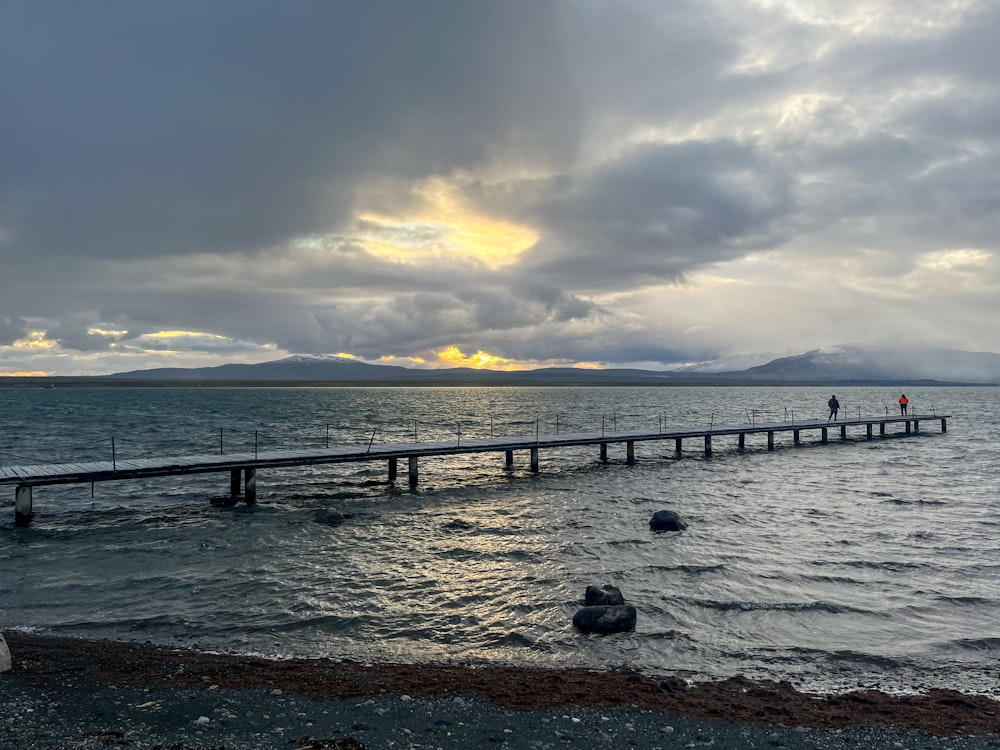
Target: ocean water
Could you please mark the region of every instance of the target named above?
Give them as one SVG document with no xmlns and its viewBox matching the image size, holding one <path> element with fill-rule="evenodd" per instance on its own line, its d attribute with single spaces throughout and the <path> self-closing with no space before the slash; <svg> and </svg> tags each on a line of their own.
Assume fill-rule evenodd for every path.
<svg viewBox="0 0 1000 750">
<path fill-rule="evenodd" d="M 677 459 L 672 442 L 636 444 L 637 464 L 626 465 L 623 445 L 610 445 L 608 464 L 599 463 L 596 447 L 541 451 L 541 473 L 530 474 L 527 455 L 516 454 L 514 468 L 505 468 L 502 453 L 422 459 L 419 487 L 387 483 L 385 462 L 258 471 L 258 505 L 219 508 L 209 501 L 228 492 L 228 473 L 35 489 L 32 526 L 13 526 L 13 487 L 0 487 L 0 627 L 279 656 L 624 668 L 703 679 L 735 675 L 788 680 L 805 689 L 831 691 L 870 687 L 909 692 L 937 686 L 1000 695 L 1000 415 L 996 388 L 925 387 L 907 393 L 920 415 L 951 414 L 946 434 L 928 417 L 918 433 L 865 440 L 863 427 L 821 446 L 818 433 L 804 432 L 799 446 L 780 433 L 773 453 L 758 435 L 739 453 L 734 439 L 715 439 L 710 459 L 693 440 Z M 827 392 L 814 388 L 160 388 L 0 388 L 0 465 L 105 459 L 118 458 L 313 446 L 601 429 L 613 430 L 826 417 Z M 578 634 L 570 623 L 588 584 L 615 584 L 639 611 L 636 632 L 599 636 Z M 859 387 L 836 390 L 844 411 L 852 416 L 894 413 L 897 392 Z M 683 533 L 652 534 L 647 521 L 660 508 L 678 511 L 689 525 Z M 314 520 L 323 508 L 351 516 L 337 528 Z"/>
</svg>

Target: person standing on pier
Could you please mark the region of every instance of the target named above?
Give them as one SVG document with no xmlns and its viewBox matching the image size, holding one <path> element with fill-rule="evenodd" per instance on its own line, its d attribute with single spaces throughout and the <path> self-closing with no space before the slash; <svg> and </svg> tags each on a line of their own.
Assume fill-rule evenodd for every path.
<svg viewBox="0 0 1000 750">
<path fill-rule="evenodd" d="M 901 394 L 900 398 L 898 400 L 901 415 L 906 415 L 909 401 L 905 394 Z"/>
<path fill-rule="evenodd" d="M 835 422 L 837 419 L 838 413 L 840 405 L 838 400 L 836 396 L 832 395 L 828 403 L 830 409 L 830 413 L 828 417 L 828 423 L 832 418 Z"/>
</svg>

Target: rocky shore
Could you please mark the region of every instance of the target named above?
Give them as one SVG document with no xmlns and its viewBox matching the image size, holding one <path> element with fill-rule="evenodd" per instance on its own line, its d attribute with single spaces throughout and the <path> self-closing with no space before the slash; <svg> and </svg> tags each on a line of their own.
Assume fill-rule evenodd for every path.
<svg viewBox="0 0 1000 750">
<path fill-rule="evenodd" d="M 354 748 L 658 748 L 702 747 L 731 748 L 1000 748 L 1000 703 L 985 697 L 940 690 L 901 697 L 874 691 L 829 695 L 801 693 L 786 683 L 760 683 L 740 679 L 692 684 L 672 677 L 656 677 L 633 672 L 423 664 L 367 664 L 319 659 L 277 660 L 141 644 L 62 638 L 6 631 L 13 669 L 0 675 L 0 748 L 39 748 L 195 750 Z"/>
</svg>

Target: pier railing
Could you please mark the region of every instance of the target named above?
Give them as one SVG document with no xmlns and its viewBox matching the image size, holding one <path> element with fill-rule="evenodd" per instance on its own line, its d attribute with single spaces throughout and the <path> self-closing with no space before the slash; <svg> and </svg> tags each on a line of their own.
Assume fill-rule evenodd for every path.
<svg viewBox="0 0 1000 750">
<path fill-rule="evenodd" d="M 176 454 L 157 447 L 155 457 L 121 456 L 117 438 L 110 437 L 110 455 L 95 461 L 74 460 L 55 463 L 0 464 L 0 485 L 15 485 L 15 525 L 27 525 L 32 515 L 32 488 L 39 485 L 74 484 L 216 472 L 230 473 L 230 496 L 234 499 L 240 495 L 241 480 L 245 487 L 243 497 L 248 505 L 256 502 L 256 470 L 379 460 L 388 461 L 388 482 L 396 481 L 398 460 L 407 460 L 409 485 L 416 488 L 419 458 L 467 453 L 504 452 L 507 468 L 512 467 L 514 451 L 529 451 L 531 473 L 539 472 L 539 450 L 578 446 L 599 446 L 601 462 L 608 462 L 608 444 L 626 444 L 626 464 L 635 464 L 635 444 L 673 440 L 675 455 L 681 456 L 683 440 L 704 440 L 704 456 L 711 457 L 713 437 L 738 436 L 738 450 L 744 451 L 747 435 L 766 434 L 768 451 L 775 450 L 775 434 L 792 432 L 794 445 L 799 445 L 802 430 L 819 430 L 822 444 L 828 442 L 829 429 L 839 429 L 841 440 L 847 440 L 848 426 L 865 426 L 867 440 L 873 440 L 873 426 L 879 425 L 879 436 L 885 436 L 887 425 L 905 424 L 905 433 L 919 432 L 921 420 L 940 419 L 942 433 L 947 431 L 947 415 L 922 417 L 916 414 L 902 416 L 850 417 L 804 420 L 761 421 L 765 416 L 747 409 L 746 422 L 716 424 L 714 412 L 706 426 L 666 427 L 664 415 L 658 414 L 656 427 L 634 428 L 619 423 L 617 412 L 612 414 L 610 431 L 606 414 L 602 416 L 600 430 L 561 432 L 563 426 L 574 427 L 555 414 L 555 431 L 543 433 L 541 417 L 534 419 L 534 434 L 522 432 L 533 425 L 530 421 L 517 424 L 523 431 L 517 436 L 496 436 L 496 421 L 490 421 L 490 436 L 463 435 L 461 420 L 455 420 L 455 433 L 433 441 L 421 440 L 419 422 L 414 422 L 413 439 L 388 439 L 377 444 L 378 427 L 372 429 L 365 442 L 331 444 L 328 431 L 324 436 L 324 446 L 273 449 L 259 428 L 252 431 L 252 444 L 240 443 L 234 452 L 227 453 L 226 428 L 218 428 L 218 451 Z"/>
<path fill-rule="evenodd" d="M 70 435 L 54 435 L 41 444 L 26 445 L 11 436 L 0 436 L 0 465 L 48 464 L 69 460 L 88 461 L 136 459 L 166 455 L 208 454 L 259 454 L 267 451 L 347 445 L 385 445 L 399 443 L 430 443 L 488 438 L 595 433 L 611 436 L 621 432 L 657 430 L 663 432 L 680 423 L 711 429 L 720 424 L 754 426 L 765 423 L 804 424 L 827 419 L 827 411 L 805 410 L 788 407 L 765 407 L 749 406 L 740 413 L 715 411 L 694 415 L 688 412 L 678 416 L 666 409 L 643 411 L 613 411 L 605 413 L 552 411 L 505 419 L 495 415 L 463 414 L 448 422 L 407 419 L 365 422 L 327 421 L 305 424 L 222 425 L 186 434 L 164 434 L 157 427 L 136 432 L 115 431 L 79 442 Z M 894 416 L 898 407 L 886 405 L 877 407 L 841 403 L 840 418 L 862 419 Z M 927 413 L 919 413 L 911 402 L 908 416 L 925 419 L 937 417 L 933 404 Z"/>
</svg>

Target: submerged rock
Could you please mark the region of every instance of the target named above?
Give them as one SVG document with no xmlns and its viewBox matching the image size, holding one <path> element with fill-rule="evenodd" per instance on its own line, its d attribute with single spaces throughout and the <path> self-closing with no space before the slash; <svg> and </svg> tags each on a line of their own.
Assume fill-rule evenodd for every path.
<svg viewBox="0 0 1000 750">
<path fill-rule="evenodd" d="M 321 509 L 314 512 L 314 521 L 318 523 L 334 527 L 341 525 L 347 520 L 354 516 L 351 514 L 346 514 L 326 509 Z"/>
<path fill-rule="evenodd" d="M 624 598 L 619 588 L 609 584 L 599 586 L 588 585 L 585 592 L 585 605 L 589 606 L 602 605 L 620 605 L 624 604 Z"/>
<path fill-rule="evenodd" d="M 682 531 L 687 528 L 687 525 L 676 512 L 669 510 L 660 510 L 653 515 L 649 522 L 650 529 L 654 531 Z"/>
<path fill-rule="evenodd" d="M 635 607 L 631 605 L 601 605 L 584 607 L 577 612 L 573 619 L 574 626 L 582 632 L 607 634 L 616 632 L 631 631 L 635 629 L 637 616 Z"/>
</svg>

